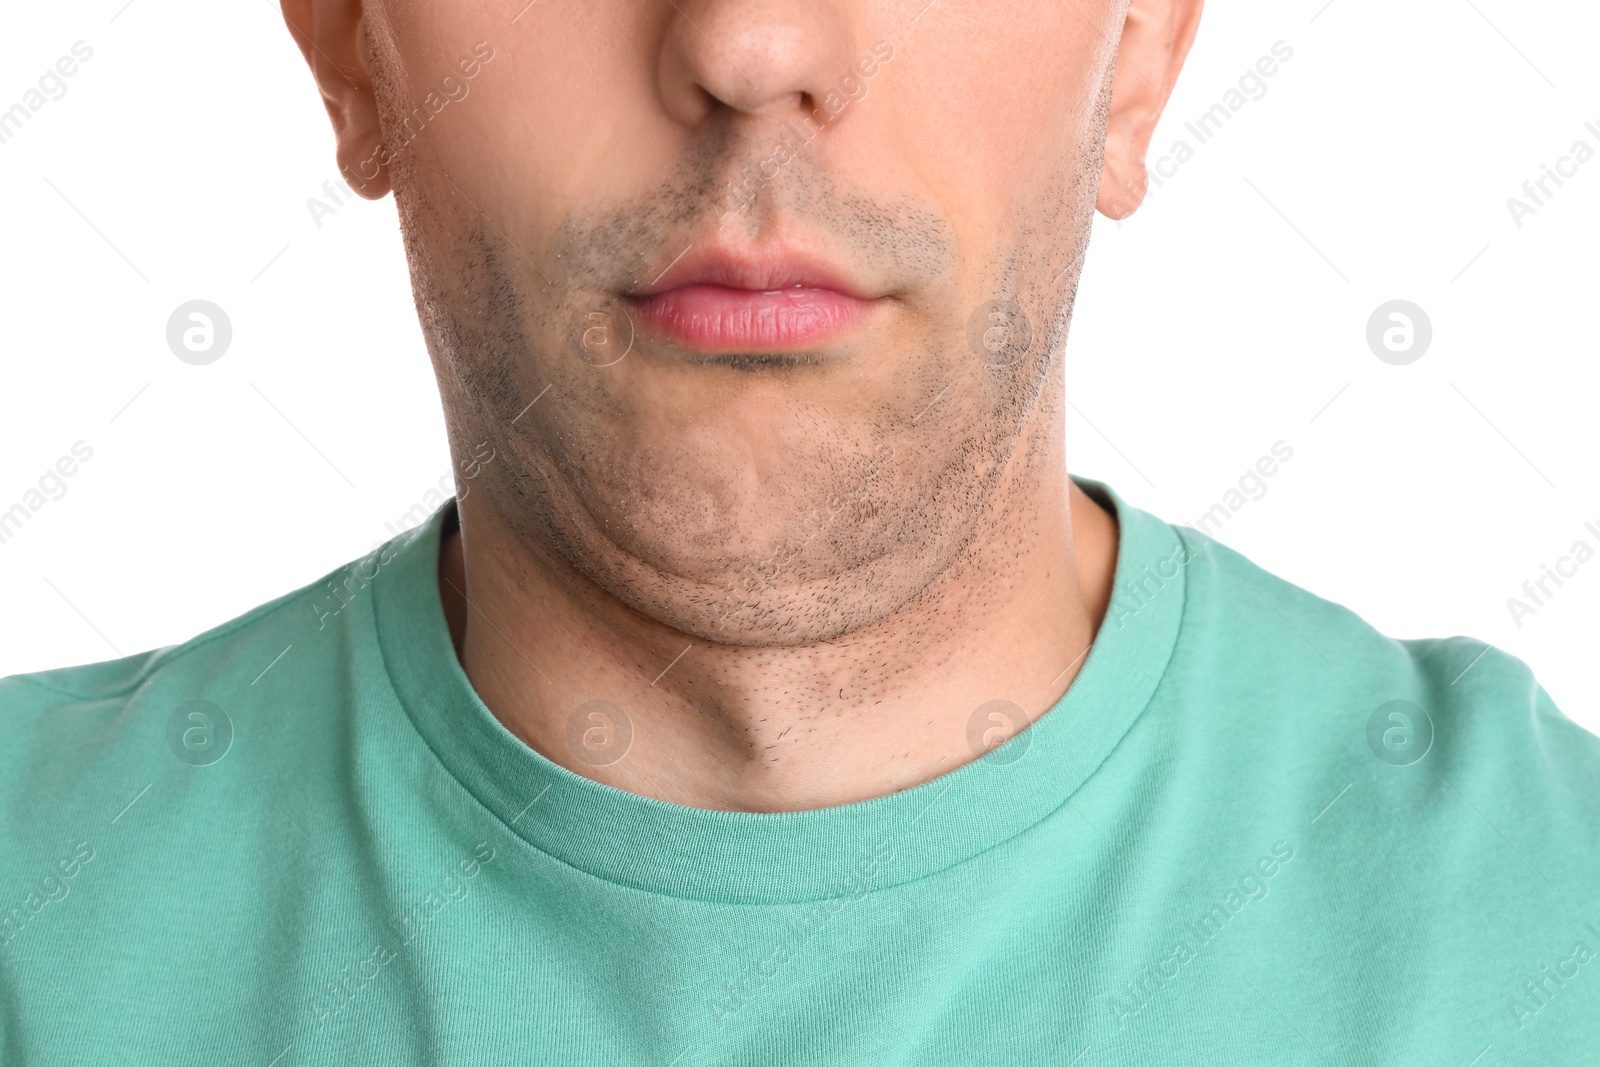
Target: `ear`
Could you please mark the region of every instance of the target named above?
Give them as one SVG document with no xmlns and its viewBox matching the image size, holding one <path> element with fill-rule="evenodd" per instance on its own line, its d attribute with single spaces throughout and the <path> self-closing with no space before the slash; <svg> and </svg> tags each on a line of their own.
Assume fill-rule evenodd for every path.
<svg viewBox="0 0 1600 1067">
<path fill-rule="evenodd" d="M 1133 213 L 1146 195 L 1148 178 L 1145 163 L 1149 143 L 1195 36 L 1203 0 L 1130 0 L 1113 77 L 1113 88 L 1105 145 L 1103 170 L 1096 208 L 1110 219 L 1122 219 Z"/>
<path fill-rule="evenodd" d="M 319 89 L 335 133 L 339 169 L 352 190 L 365 198 L 377 200 L 390 191 L 389 154 L 383 143 L 370 56 L 360 0 L 281 0 L 282 13 L 290 32 L 306 60 Z"/>
</svg>

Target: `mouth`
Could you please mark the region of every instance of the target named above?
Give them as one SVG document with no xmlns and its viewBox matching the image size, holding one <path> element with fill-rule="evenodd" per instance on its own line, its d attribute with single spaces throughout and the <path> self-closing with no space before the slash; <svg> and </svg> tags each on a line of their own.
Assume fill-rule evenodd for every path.
<svg viewBox="0 0 1600 1067">
<path fill-rule="evenodd" d="M 760 254 L 738 253 L 725 248 L 691 248 L 648 286 L 624 295 L 642 328 L 695 355 L 757 357 L 755 363 L 782 365 L 811 361 L 780 358 L 808 352 L 859 327 L 875 302 L 823 260 L 790 250 L 773 249 Z"/>
</svg>

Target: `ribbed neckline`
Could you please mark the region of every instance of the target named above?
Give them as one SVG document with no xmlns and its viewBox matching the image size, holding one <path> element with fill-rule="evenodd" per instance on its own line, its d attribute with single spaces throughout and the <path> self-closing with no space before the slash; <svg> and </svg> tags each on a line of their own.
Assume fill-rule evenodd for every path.
<svg viewBox="0 0 1600 1067">
<path fill-rule="evenodd" d="M 1078 484 L 1117 515 L 1119 546 L 1111 607 L 1081 670 L 1062 699 L 1028 728 L 992 753 L 913 788 L 861 802 L 800 812 L 752 813 L 706 810 L 665 802 L 595 782 L 551 762 L 507 730 L 477 697 L 454 652 L 440 600 L 437 576 L 441 533 L 454 502 L 444 505 L 426 524 L 392 541 L 393 557 L 374 582 L 377 638 L 393 688 L 415 728 L 448 771 L 513 833 L 535 848 L 600 879 L 649 892 L 725 903 L 795 903 L 841 896 L 912 881 L 973 858 L 1026 830 L 1057 809 L 1104 761 L 1145 707 L 1160 681 L 1176 641 L 1186 593 L 1182 566 L 1175 576 L 1149 580 L 1182 544 L 1173 528 L 1150 514 L 1128 506 L 1106 486 L 1079 478 Z"/>
</svg>

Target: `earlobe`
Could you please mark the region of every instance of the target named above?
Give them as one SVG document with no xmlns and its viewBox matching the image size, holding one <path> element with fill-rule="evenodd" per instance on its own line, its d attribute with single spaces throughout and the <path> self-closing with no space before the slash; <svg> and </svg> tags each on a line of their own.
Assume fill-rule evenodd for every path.
<svg viewBox="0 0 1600 1067">
<path fill-rule="evenodd" d="M 336 154 L 341 175 L 355 192 L 367 199 L 378 199 L 389 193 L 391 185 L 373 81 L 366 29 L 360 0 L 280 0 L 285 23 L 312 72 L 336 136 Z"/>
<path fill-rule="evenodd" d="M 1149 143 L 1198 29 L 1203 0 L 1130 0 L 1117 54 L 1097 209 L 1109 219 L 1122 219 L 1132 214 L 1145 197 L 1148 179 L 1145 163 Z"/>
</svg>

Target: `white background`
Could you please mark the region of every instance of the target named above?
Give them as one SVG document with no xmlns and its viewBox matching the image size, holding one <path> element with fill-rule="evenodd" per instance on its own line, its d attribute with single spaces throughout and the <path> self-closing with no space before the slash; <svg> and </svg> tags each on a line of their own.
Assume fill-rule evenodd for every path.
<svg viewBox="0 0 1600 1067">
<path fill-rule="evenodd" d="M 1128 223 L 1098 222 L 1069 347 L 1071 466 L 1174 522 L 1194 521 L 1279 439 L 1295 454 L 1218 536 L 1274 572 L 1352 608 L 1395 637 L 1472 634 L 1528 661 L 1569 716 L 1600 730 L 1600 560 L 1592 561 L 1518 627 L 1505 602 L 1581 538 L 1600 549 L 1600 465 L 1596 459 L 1596 235 L 1600 230 L 1600 158 L 1586 165 L 1518 228 L 1505 201 L 1582 138 L 1600 151 L 1600 78 L 1592 55 L 1600 24 L 1595 4 L 1528 4 L 1502 0 L 1213 2 L 1152 154 L 1184 138 L 1196 152 Z M 449 472 L 441 418 L 412 303 L 392 202 L 349 204 L 315 224 L 306 204 L 336 174 L 327 119 L 272 0 L 95 0 L 89 3 L 12 5 L 0 44 L 0 108 L 10 107 L 79 39 L 95 54 L 0 152 L 5 241 L 0 273 L 0 511 L 15 503 L 80 439 L 94 455 L 0 552 L 0 675 L 99 659 L 181 641 L 363 553 Z M 164 340 L 168 315 L 194 297 L 217 302 L 233 320 L 232 348 L 210 367 L 179 363 Z M 1379 362 L 1364 340 L 1368 315 L 1395 297 L 1415 301 L 1433 321 L 1432 348 L 1408 367 Z M 1281 39 L 1294 56 L 1203 146 L 1184 130 Z"/>
</svg>

